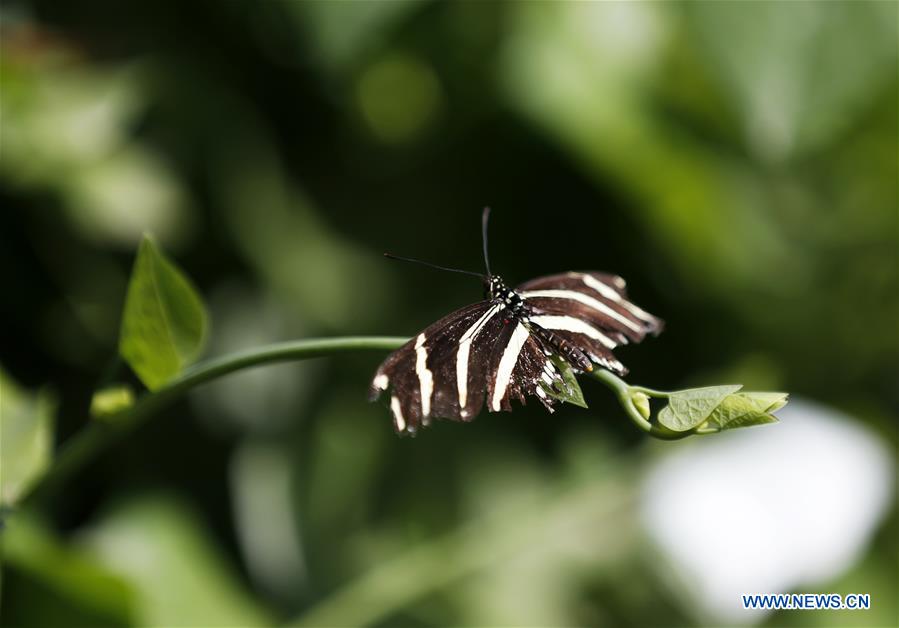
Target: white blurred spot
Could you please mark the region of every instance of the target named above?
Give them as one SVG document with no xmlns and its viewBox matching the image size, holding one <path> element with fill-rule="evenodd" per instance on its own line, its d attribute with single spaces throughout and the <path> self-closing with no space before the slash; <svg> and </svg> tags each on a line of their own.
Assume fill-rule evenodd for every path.
<svg viewBox="0 0 899 628">
<path fill-rule="evenodd" d="M 644 486 L 641 513 L 645 527 L 687 585 L 700 607 L 720 621 L 760 621 L 764 614 L 742 610 L 741 594 L 811 591 L 840 575 L 857 561 L 891 502 L 894 469 L 888 445 L 866 428 L 842 413 L 810 402 L 794 400 L 778 414 L 782 423 L 721 434 L 698 442 L 662 459 L 651 471 Z"/>
</svg>

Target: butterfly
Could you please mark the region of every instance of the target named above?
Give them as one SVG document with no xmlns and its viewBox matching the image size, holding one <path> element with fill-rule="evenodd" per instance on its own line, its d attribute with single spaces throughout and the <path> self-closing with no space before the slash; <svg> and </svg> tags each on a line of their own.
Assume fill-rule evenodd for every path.
<svg viewBox="0 0 899 628">
<path fill-rule="evenodd" d="M 484 299 L 455 311 L 426 328 L 384 360 L 375 373 L 369 392 L 373 401 L 389 390 L 389 403 L 397 433 L 411 434 L 438 418 L 470 422 L 486 404 L 489 412 L 511 411 L 513 398 L 525 405 L 527 396 L 534 396 L 551 413 L 559 401 L 547 391 L 563 385 L 562 374 L 553 357 L 563 360 L 576 372 L 592 371 L 595 365 L 623 376 L 628 370 L 611 353 L 619 345 L 642 341 L 647 334 L 659 334 L 664 322 L 628 301 L 622 277 L 598 272 L 568 272 L 536 278 L 510 289 L 500 276 L 491 273 L 487 251 L 487 227 L 490 211 L 487 207 L 482 214 L 482 239 L 486 274 L 448 268 L 421 261 L 384 254 L 395 259 L 419 263 L 439 269 L 479 276 L 484 283 Z"/>
</svg>

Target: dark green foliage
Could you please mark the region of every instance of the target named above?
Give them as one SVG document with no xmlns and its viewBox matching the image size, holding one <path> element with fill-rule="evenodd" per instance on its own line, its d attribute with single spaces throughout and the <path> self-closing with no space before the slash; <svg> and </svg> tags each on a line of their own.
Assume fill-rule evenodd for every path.
<svg viewBox="0 0 899 628">
<path fill-rule="evenodd" d="M 785 451 L 815 452 L 803 442 L 774 454 L 759 443 L 789 433 L 819 407 L 841 412 L 846 446 L 865 435 L 894 455 L 899 404 L 899 236 L 897 8 L 896 2 L 690 3 L 562 2 L 130 2 L 22 0 L 4 8 L 0 61 L 0 281 L 2 572 L 0 623 L 6 626 L 230 624 L 288 624 L 417 626 L 482 625 L 698 626 L 739 624 L 702 606 L 710 597 L 646 536 L 644 479 L 674 456 L 745 444 L 759 470 L 783 461 Z M 381 334 L 408 338 L 442 315 L 481 296 L 476 280 L 383 261 L 384 250 L 471 270 L 480 267 L 479 214 L 486 203 L 494 208 L 492 264 L 511 283 L 555 271 L 595 269 L 623 275 L 634 300 L 667 320 L 660 338 L 620 350 L 634 384 L 688 390 L 723 381 L 792 393 L 778 424 L 700 437 L 692 435 L 770 421 L 783 395 L 734 391 L 703 403 L 620 384 L 619 396 L 581 376 L 589 411 L 568 402 L 550 417 L 536 404 L 464 424 L 436 423 L 413 439 L 395 439 L 385 406 L 365 403 L 365 384 L 386 350 L 265 366 L 179 389 L 201 356 L 226 356 L 289 339 Z M 815 543 L 817 554 L 846 561 L 837 574 L 810 567 L 795 591 L 873 592 L 870 612 L 777 612 L 760 619 L 762 627 L 894 625 L 899 578 L 896 503 L 888 501 L 849 547 L 850 527 Z M 785 562 L 784 528 L 772 507 L 737 498 L 753 474 L 737 477 L 729 453 L 702 478 L 686 518 L 732 502 L 703 498 L 706 481 L 725 479 L 737 505 L 772 522 L 742 535 L 706 517 L 696 523 L 703 535 L 729 535 L 738 549 L 767 533 Z M 885 463 L 881 483 L 828 486 L 828 500 L 805 500 L 817 477 L 785 496 L 773 482 L 769 494 L 815 513 L 827 503 L 860 520 L 851 500 L 886 491 L 895 469 Z M 143 232 L 155 233 L 159 249 L 146 243 L 137 274 L 157 280 L 128 287 Z M 277 354 L 280 359 L 325 355 L 335 347 L 302 345 Z M 105 445 L 89 457 L 74 445 L 85 432 Z M 668 438 L 690 437 L 662 444 L 633 427 Z"/>
</svg>

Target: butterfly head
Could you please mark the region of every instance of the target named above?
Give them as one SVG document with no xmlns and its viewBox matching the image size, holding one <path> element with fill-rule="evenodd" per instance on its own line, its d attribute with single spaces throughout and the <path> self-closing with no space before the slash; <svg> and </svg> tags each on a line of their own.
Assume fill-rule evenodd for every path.
<svg viewBox="0 0 899 628">
<path fill-rule="evenodd" d="M 484 277 L 484 293 L 485 299 L 490 300 L 500 299 L 508 289 L 500 276 L 496 275 L 492 275 Z"/>
<path fill-rule="evenodd" d="M 502 302 L 507 308 L 516 311 L 523 306 L 523 301 L 520 295 L 514 290 L 508 287 L 499 275 L 491 275 L 485 279 L 485 298 L 489 300 Z"/>
</svg>

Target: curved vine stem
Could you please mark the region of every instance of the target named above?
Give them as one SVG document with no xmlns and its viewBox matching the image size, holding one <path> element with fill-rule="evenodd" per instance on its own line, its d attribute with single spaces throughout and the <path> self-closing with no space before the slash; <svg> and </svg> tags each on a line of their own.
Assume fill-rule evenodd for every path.
<svg viewBox="0 0 899 628">
<path fill-rule="evenodd" d="M 76 472 L 106 448 L 163 408 L 177 400 L 198 385 L 240 370 L 260 365 L 322 357 L 348 352 L 369 350 L 380 351 L 394 350 L 406 342 L 408 338 L 398 337 L 362 336 L 298 340 L 267 345 L 200 362 L 188 368 L 161 389 L 143 396 L 131 407 L 103 421 L 94 421 L 64 444 L 49 471 L 32 490 L 29 496 L 32 500 L 51 491 L 60 481 Z M 685 432 L 674 432 L 662 426 L 653 424 L 643 416 L 634 404 L 633 393 L 638 392 L 650 397 L 665 398 L 668 393 L 630 385 L 605 369 L 596 369 L 590 375 L 613 390 L 630 420 L 641 430 L 654 437 L 667 440 L 675 440 L 694 434 L 714 433 L 716 430 L 697 430 Z"/>
<path fill-rule="evenodd" d="M 641 386 L 630 386 L 631 392 L 639 392 L 644 394 L 649 397 L 658 398 L 668 398 L 670 392 L 660 391 Z"/>
<path fill-rule="evenodd" d="M 192 365 L 160 389 L 142 396 L 133 406 L 106 420 L 93 422 L 65 443 L 58 453 L 49 471 L 31 491 L 28 499 L 38 499 L 54 490 L 60 481 L 76 472 L 105 449 L 144 422 L 160 410 L 184 396 L 191 389 L 203 383 L 246 368 L 266 364 L 323 357 L 340 353 L 367 350 L 384 351 L 396 349 L 408 340 L 401 337 L 368 337 L 364 336 L 299 340 L 272 344 L 238 352 Z"/>
<path fill-rule="evenodd" d="M 665 440 L 678 440 L 701 432 L 695 431 L 676 432 L 662 426 L 653 424 L 641 414 L 634 403 L 633 392 L 640 392 L 650 397 L 667 398 L 668 393 L 641 387 L 631 386 L 611 372 L 603 369 L 594 369 L 589 375 L 611 388 L 616 395 L 620 403 L 625 410 L 628 417 L 640 430 L 654 437 Z"/>
</svg>

